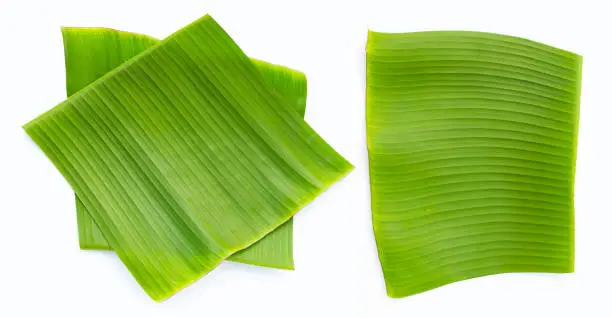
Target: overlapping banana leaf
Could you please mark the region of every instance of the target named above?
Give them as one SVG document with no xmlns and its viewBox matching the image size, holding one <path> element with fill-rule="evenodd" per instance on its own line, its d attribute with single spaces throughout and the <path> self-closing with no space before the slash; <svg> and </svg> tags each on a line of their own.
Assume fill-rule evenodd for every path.
<svg viewBox="0 0 612 318">
<path fill-rule="evenodd" d="M 211 270 L 230 255 L 251 245 L 291 218 L 296 212 L 352 169 L 352 165 L 339 155 L 305 123 L 298 113 L 268 85 L 257 68 L 224 31 L 210 16 L 206 16 L 175 33 L 73 95 L 67 100 L 24 126 L 28 134 L 42 149 L 66 178 L 109 244 L 148 294 L 155 300 L 165 299 Z"/>
<path fill-rule="evenodd" d="M 574 235 L 573 189 L 581 80 L 581 56 L 521 38 L 476 32 L 428 32 L 392 34 L 370 32 L 367 46 L 367 138 L 369 153 L 374 230 L 388 293 L 392 297 L 403 297 L 464 279 L 506 272 L 544 272 L 563 273 L 573 271 Z"/>
<path fill-rule="evenodd" d="M 96 80 L 108 72 L 159 42 L 159 40 L 143 35 L 103 28 L 63 28 L 62 33 L 64 41 L 66 72 L 67 92 L 68 96 L 72 95 Z M 249 247 L 230 256 L 228 260 L 263 266 L 287 269 L 293 269 L 292 236 L 292 220 L 289 220 L 274 231 Z M 288 103 L 294 109 L 303 116 L 306 104 L 306 78 L 303 73 L 283 67 L 256 60 L 252 60 L 263 76 L 268 85 L 279 93 Z M 85 249 L 100 249 L 107 250 L 111 249 L 104 237 L 82 203 L 77 196 L 76 201 L 80 248 Z"/>
</svg>

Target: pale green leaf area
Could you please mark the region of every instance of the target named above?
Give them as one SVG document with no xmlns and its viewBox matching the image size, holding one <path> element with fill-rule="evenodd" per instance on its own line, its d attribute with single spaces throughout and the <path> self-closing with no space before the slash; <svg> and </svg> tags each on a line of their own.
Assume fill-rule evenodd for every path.
<svg viewBox="0 0 612 318">
<path fill-rule="evenodd" d="M 108 72 L 159 42 L 159 40 L 143 35 L 104 28 L 74 28 L 68 27 L 62 29 L 65 53 L 66 77 L 66 84 L 68 97 L 96 80 Z M 230 256 L 228 260 L 250 264 L 285 269 L 294 269 L 292 245 L 292 220 L 290 220 L 249 247 Z M 300 72 L 287 68 L 252 59 L 255 64 L 269 86 L 276 91 L 296 110 L 303 116 L 305 111 L 307 86 L 305 75 Z M 79 239 L 81 249 L 89 249 L 110 250 L 111 248 L 82 203 L 77 196 L 76 203 Z"/>
<path fill-rule="evenodd" d="M 464 279 L 507 272 L 540 272 L 565 273 L 573 271 L 574 253 L 574 212 L 573 201 L 582 58 L 575 54 L 521 38 L 477 32 L 427 32 L 390 34 L 370 32 L 367 47 L 367 141 L 369 153 L 374 231 L 388 294 L 392 297 L 404 297 Z"/>
<path fill-rule="evenodd" d="M 210 16 L 205 16 L 168 37 L 73 95 L 67 100 L 24 126 L 25 130 L 66 178 L 112 248 L 146 292 L 155 300 L 163 300 L 210 271 L 230 255 L 251 245 L 291 218 L 294 214 L 354 168 L 322 139 L 281 96 L 268 85 L 255 65 Z"/>
</svg>

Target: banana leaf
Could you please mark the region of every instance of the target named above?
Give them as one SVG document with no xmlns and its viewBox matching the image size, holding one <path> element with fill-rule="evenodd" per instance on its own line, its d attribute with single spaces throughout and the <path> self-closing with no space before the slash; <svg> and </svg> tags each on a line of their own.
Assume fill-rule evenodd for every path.
<svg viewBox="0 0 612 318">
<path fill-rule="evenodd" d="M 52 109 L 25 125 L 24 129 L 65 177 L 97 225 L 106 240 L 149 296 L 157 301 L 165 299 L 209 272 L 230 255 L 251 245 L 291 218 L 294 214 L 354 168 L 322 139 L 278 93 L 268 85 L 255 65 L 221 27 L 208 15 L 173 34 L 92 83 Z"/>
<path fill-rule="evenodd" d="M 388 295 L 392 297 L 404 297 L 464 279 L 507 272 L 540 272 L 565 273 L 574 271 L 574 177 L 577 143 L 582 58 L 575 54 L 521 38 L 479 32 L 446 32 L 384 33 L 370 32 L 367 47 L 367 142 L 369 155 L 373 226 Z"/>
<path fill-rule="evenodd" d="M 62 29 L 65 54 L 67 96 L 72 95 L 115 68 L 159 42 L 159 40 L 143 35 L 104 28 L 75 28 L 67 27 Z M 249 247 L 230 256 L 228 260 L 250 264 L 283 269 L 294 269 L 292 246 L 292 218 L 271 233 Z M 304 116 L 306 101 L 306 78 L 303 73 L 287 68 L 252 59 L 270 87 L 277 91 L 298 113 Z M 111 248 L 80 200 L 76 197 L 77 218 L 80 248 L 85 249 L 110 250 Z"/>
</svg>

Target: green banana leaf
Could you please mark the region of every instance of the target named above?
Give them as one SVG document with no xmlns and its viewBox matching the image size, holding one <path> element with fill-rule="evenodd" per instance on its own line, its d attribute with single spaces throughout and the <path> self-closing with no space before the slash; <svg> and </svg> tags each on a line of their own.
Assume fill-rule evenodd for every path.
<svg viewBox="0 0 612 318">
<path fill-rule="evenodd" d="M 75 28 L 67 27 L 62 29 L 65 53 L 67 95 L 72 95 L 96 80 L 108 72 L 159 42 L 159 40 L 143 35 L 104 28 Z M 271 233 L 249 247 L 230 256 L 228 260 L 250 264 L 283 269 L 294 269 L 292 246 L 292 218 Z M 303 117 L 305 112 L 307 87 L 305 75 L 300 72 L 287 68 L 252 59 L 267 83 L 275 90 Z M 76 205 L 80 248 L 85 249 L 91 249 L 110 250 L 111 248 L 80 200 L 76 196 Z"/>
<path fill-rule="evenodd" d="M 222 260 L 256 242 L 289 219 L 305 205 L 354 168 L 322 139 L 279 94 L 270 87 L 256 67 L 217 23 L 208 15 L 182 29 L 105 75 L 54 108 L 25 125 L 24 129 L 46 154 L 67 180 L 98 226 L 104 237 L 146 292 L 155 300 L 163 300 L 215 268 Z"/>
<path fill-rule="evenodd" d="M 521 38 L 477 32 L 427 32 L 390 34 L 370 32 L 367 47 L 367 141 L 369 154 L 373 224 L 380 259 L 389 297 L 404 297 L 460 280 L 506 272 L 541 272 L 564 273 L 573 271 L 574 243 L 574 214 L 573 201 L 582 58 L 575 54 Z"/>
</svg>

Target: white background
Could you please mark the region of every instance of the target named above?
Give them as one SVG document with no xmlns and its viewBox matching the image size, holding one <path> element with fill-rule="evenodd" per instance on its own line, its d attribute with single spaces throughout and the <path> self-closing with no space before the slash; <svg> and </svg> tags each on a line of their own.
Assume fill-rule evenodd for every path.
<svg viewBox="0 0 612 318">
<path fill-rule="evenodd" d="M 612 22 L 604 1 L 528 1 L 402 1 L 396 4 L 379 1 L 243 1 L 153 1 L 106 0 L 86 1 L 0 1 L 0 317 L 273 317 L 611 317 L 612 229 L 612 155 L 612 106 L 609 99 L 612 92 Z M 158 304 L 150 300 L 112 252 L 79 251 L 72 191 L 59 173 L 19 127 L 65 98 L 63 50 L 59 26 L 103 26 L 143 33 L 162 38 L 208 12 L 212 15 L 250 56 L 304 70 L 309 80 L 306 120 L 342 154 L 356 166 L 355 171 L 299 213 L 295 220 L 295 272 L 283 271 L 226 263 L 167 301 Z M 408 31 L 453 29 L 495 32 L 523 36 L 584 55 L 584 67 L 576 193 L 576 273 L 567 275 L 507 274 L 464 281 L 404 299 L 387 298 L 371 228 L 365 135 L 365 52 L 367 28 L 379 31 Z"/>
</svg>

